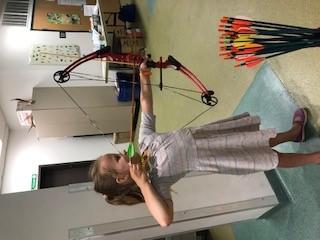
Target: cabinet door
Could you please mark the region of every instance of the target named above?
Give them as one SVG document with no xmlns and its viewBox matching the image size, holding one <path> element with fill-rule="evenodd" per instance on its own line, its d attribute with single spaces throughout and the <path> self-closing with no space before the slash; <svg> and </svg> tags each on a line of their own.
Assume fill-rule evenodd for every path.
<svg viewBox="0 0 320 240">
<path fill-rule="evenodd" d="M 114 106 L 123 106 L 130 105 L 130 103 L 119 102 L 116 95 L 116 91 L 114 87 L 106 86 L 104 87 L 100 86 L 95 87 L 66 87 L 64 88 L 69 95 L 82 107 L 91 107 Z M 69 108 L 74 108 L 76 107 L 74 103 L 66 93 L 61 88 L 51 87 L 44 87 L 42 88 L 33 88 L 33 99 L 35 102 L 32 106 L 32 110 L 52 109 Z"/>
<path fill-rule="evenodd" d="M 90 124 L 90 118 L 103 133 L 124 132 L 129 131 L 131 119 L 131 103 L 118 102 L 114 87 L 67 87 L 66 90 L 88 115 L 88 118 L 63 91 L 61 88 L 34 88 L 33 95 L 33 99 L 35 103 L 32 107 L 33 115 L 36 127 L 38 137 L 51 137 L 74 136 L 91 135 L 100 134 L 102 133 Z"/>
</svg>

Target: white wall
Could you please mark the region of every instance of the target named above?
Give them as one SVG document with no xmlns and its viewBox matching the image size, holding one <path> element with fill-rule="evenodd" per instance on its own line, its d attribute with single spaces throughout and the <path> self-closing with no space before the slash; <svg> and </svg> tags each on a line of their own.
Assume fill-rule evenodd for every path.
<svg viewBox="0 0 320 240">
<path fill-rule="evenodd" d="M 47 138 L 37 139 L 34 129 L 29 134 L 25 131 L 11 131 L 8 146 L 2 189 L 2 193 L 7 193 L 25 191 L 31 190 L 31 177 L 33 173 L 38 174 L 38 165 L 61 163 L 68 162 L 92 160 L 104 153 L 109 152 L 115 152 L 114 147 L 110 144 L 111 136 L 84 137 L 80 137 L 74 138 L 70 137 L 62 138 Z M 120 151 L 126 148 L 127 144 L 117 144 L 116 147 Z"/>
<path fill-rule="evenodd" d="M 32 89 L 36 86 L 57 86 L 52 77 L 54 72 L 65 68 L 65 66 L 29 65 L 29 55 L 32 48 L 33 44 L 78 44 L 83 55 L 92 52 L 93 46 L 90 33 L 71 33 L 67 32 L 67 38 L 60 40 L 58 32 L 40 31 L 31 31 L 26 28 L 20 27 L 0 27 L 0 106 L 6 119 L 11 132 L 9 142 L 9 146 L 4 173 L 3 186 L 2 192 L 5 193 L 30 190 L 31 180 L 31 174 L 37 173 L 38 165 L 65 162 L 77 161 L 93 159 L 103 152 L 107 152 L 110 147 L 105 139 L 98 138 L 68 139 L 45 139 L 38 141 L 33 131 L 29 134 L 27 133 L 28 129 L 19 125 L 16 114 L 16 102 L 10 100 L 14 98 L 23 98 L 28 99 L 32 97 Z M 83 64 L 77 71 L 101 76 L 102 74 L 100 61 L 93 62 Z M 104 82 L 82 82 L 69 82 L 63 86 L 90 86 L 105 85 Z M 3 166 L 3 160 L 4 156 L 1 156 L 2 161 L 0 166 Z"/>
<path fill-rule="evenodd" d="M 0 193 L 2 187 L 3 177 L 5 161 L 7 144 L 9 133 L 9 129 L 3 114 L 1 108 L 0 109 L 0 138 L 2 146 L 0 146 Z"/>
<path fill-rule="evenodd" d="M 58 32 L 40 31 L 31 31 L 26 28 L 20 27 L 0 27 L 0 47 L 1 51 L 0 58 L 0 102 L 3 112 L 7 119 L 10 129 L 21 129 L 18 123 L 15 111 L 17 103 L 10 100 L 14 98 L 31 98 L 33 86 L 57 86 L 53 79 L 54 72 L 64 69 L 67 66 L 31 65 L 29 63 L 29 55 L 34 44 L 47 44 L 51 45 L 64 44 L 75 44 L 80 46 L 80 50 L 83 55 L 92 52 L 93 46 L 90 33 L 67 33 L 67 38 L 60 40 Z M 83 64 L 77 71 L 102 76 L 101 65 L 99 61 L 93 62 Z M 88 86 L 99 85 L 103 85 L 103 82 L 81 82 L 83 83 L 75 82 L 64 85 L 83 85 Z"/>
</svg>

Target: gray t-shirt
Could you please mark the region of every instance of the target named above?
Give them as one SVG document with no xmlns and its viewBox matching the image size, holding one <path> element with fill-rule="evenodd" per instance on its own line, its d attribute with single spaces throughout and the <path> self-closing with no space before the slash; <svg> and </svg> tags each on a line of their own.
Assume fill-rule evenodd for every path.
<svg viewBox="0 0 320 240">
<path fill-rule="evenodd" d="M 151 165 L 151 169 L 149 174 L 149 178 L 156 191 L 165 199 L 171 199 L 170 187 L 188 172 L 189 167 L 186 160 L 188 160 L 187 154 L 191 151 L 186 148 L 186 142 L 191 140 L 191 135 L 185 134 L 186 130 L 182 130 L 160 134 L 155 132 L 155 116 L 152 114 L 142 112 L 140 129 L 139 134 L 139 148 L 141 153 L 144 152 L 147 148 L 151 155 L 150 161 Z M 195 154 L 189 153 L 190 157 Z"/>
</svg>

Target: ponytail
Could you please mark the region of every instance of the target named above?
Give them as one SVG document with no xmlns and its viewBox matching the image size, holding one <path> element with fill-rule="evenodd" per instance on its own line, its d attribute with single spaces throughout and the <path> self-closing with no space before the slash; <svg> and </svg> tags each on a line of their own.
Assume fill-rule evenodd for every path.
<svg viewBox="0 0 320 240">
<path fill-rule="evenodd" d="M 131 205 L 139 203 L 144 202 L 143 196 L 139 188 L 135 183 L 121 184 L 117 183 L 116 179 L 113 177 L 114 173 L 110 172 L 102 173 L 100 170 L 99 164 L 101 157 L 92 163 L 89 172 L 89 176 L 94 183 L 94 190 L 97 192 L 102 194 L 106 196 L 105 199 L 109 204 L 116 205 Z"/>
</svg>

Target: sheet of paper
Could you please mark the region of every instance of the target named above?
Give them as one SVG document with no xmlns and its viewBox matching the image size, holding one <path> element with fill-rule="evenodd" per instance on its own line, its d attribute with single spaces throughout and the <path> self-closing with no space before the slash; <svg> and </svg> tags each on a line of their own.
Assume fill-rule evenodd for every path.
<svg viewBox="0 0 320 240">
<path fill-rule="evenodd" d="M 96 5 L 83 5 L 84 16 L 93 16 L 91 15 L 95 14 L 95 9 Z"/>
<path fill-rule="evenodd" d="M 81 6 L 86 4 L 86 0 L 58 0 L 58 4 L 61 5 L 68 5 L 77 6 Z"/>
</svg>

